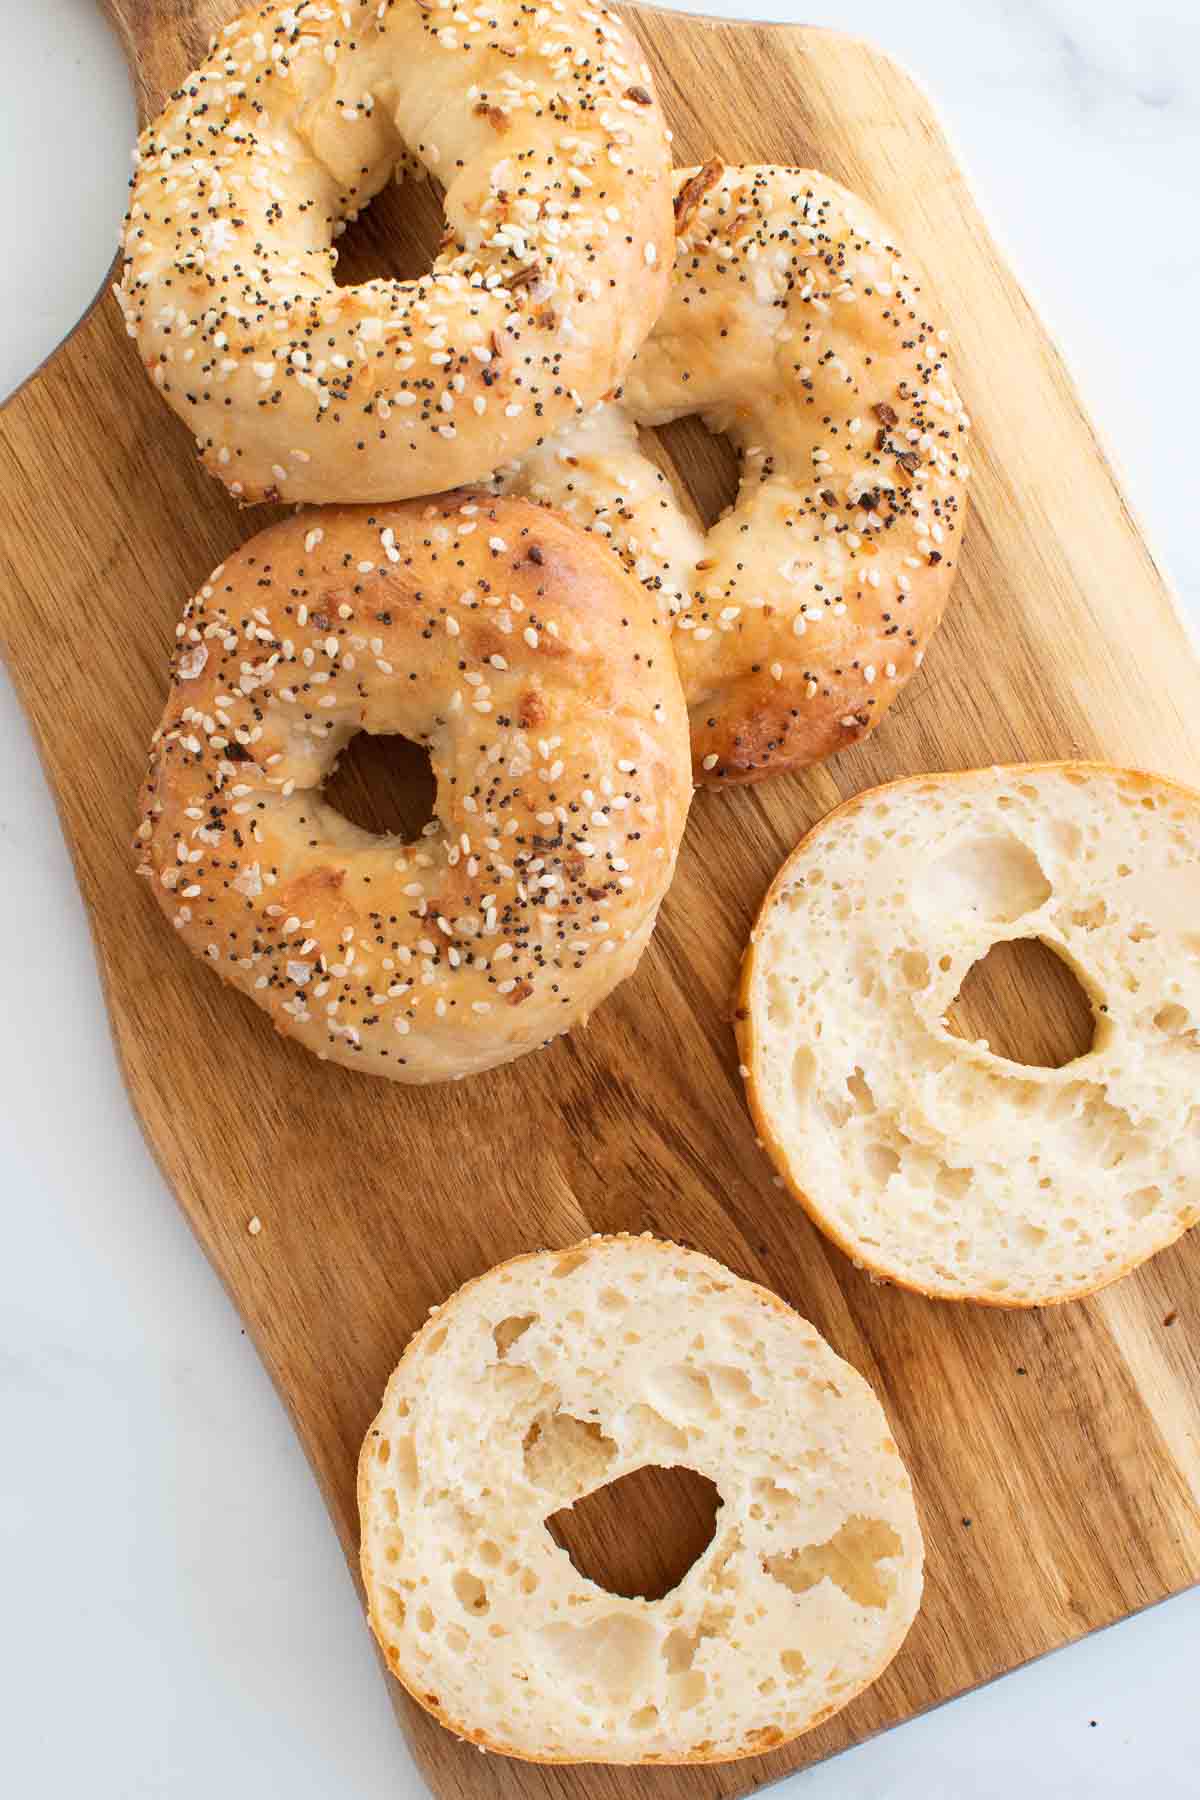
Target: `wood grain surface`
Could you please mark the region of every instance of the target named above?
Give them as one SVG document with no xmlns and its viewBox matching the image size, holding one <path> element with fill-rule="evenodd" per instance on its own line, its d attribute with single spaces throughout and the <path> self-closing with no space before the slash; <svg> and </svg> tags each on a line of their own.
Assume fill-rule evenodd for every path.
<svg viewBox="0 0 1200 1800">
<path fill-rule="evenodd" d="M 405 1339 L 432 1304 L 500 1258 L 602 1229 L 647 1229 L 697 1245 L 792 1301 L 881 1391 L 914 1476 L 930 1551 L 926 1606 L 902 1653 L 874 1689 L 806 1739 L 764 1758 L 710 1770 L 534 1769 L 465 1748 L 395 1696 L 419 1762 L 439 1797 L 684 1800 L 739 1795 L 1200 1579 L 1200 1242 L 1192 1236 L 1114 1289 L 1068 1308 L 1012 1315 L 940 1305 L 872 1284 L 824 1241 L 773 1183 L 746 1116 L 727 1013 L 739 958 L 760 894 L 801 831 L 843 796 L 897 774 L 1027 758 L 1096 754 L 1200 783 L 1200 674 L 1170 599 L 1054 350 L 987 233 L 925 95 L 885 57 L 839 34 L 639 13 L 633 21 L 657 73 L 680 156 L 815 164 L 867 195 L 931 269 L 959 341 L 958 375 L 976 424 L 972 504 L 955 604 L 920 673 L 876 737 L 809 774 L 696 801 L 677 880 L 642 968 L 582 1033 L 516 1065 L 457 1086 L 410 1091 L 321 1065 L 274 1036 L 263 1016 L 186 956 L 131 873 L 134 802 L 179 606 L 215 563 L 270 516 L 240 513 L 194 463 L 186 433 L 152 393 L 107 296 L 0 416 L 0 464 L 6 508 L 0 617 L 5 653 L 49 770 L 92 919 L 120 1060 L 154 1155 L 240 1309 L 297 1424 L 348 1558 L 356 1554 L 354 1467 L 359 1441 Z M 236 10 L 215 0 L 109 0 L 134 64 L 143 114 L 199 58 L 209 31 Z M 391 190 L 354 232 L 352 269 L 409 272 L 431 253 L 439 222 L 427 191 Z M 675 1529 L 661 1482 L 640 1484 L 625 1542 L 704 1542 L 703 1507 L 692 1494 Z M 673 432 L 671 454 L 710 507 L 723 473 L 694 433 Z M 1051 1048 L 1075 1032 L 1070 997 L 1047 983 L 1034 1002 Z M 1002 1007 L 1012 1034 L 1031 1005 L 1010 973 L 975 1005 Z M 386 759 L 359 771 L 376 805 L 388 805 Z M 671 1560 L 649 1555 L 623 1579 L 654 1580 Z M 583 1522 L 600 1557 L 613 1520 Z"/>
</svg>

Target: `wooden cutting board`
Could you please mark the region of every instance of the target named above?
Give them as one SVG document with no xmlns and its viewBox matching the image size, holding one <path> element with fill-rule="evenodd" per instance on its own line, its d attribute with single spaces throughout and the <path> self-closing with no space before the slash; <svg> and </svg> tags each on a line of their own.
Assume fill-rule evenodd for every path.
<svg viewBox="0 0 1200 1800">
<path fill-rule="evenodd" d="M 740 953 L 763 888 L 800 833 L 843 795 L 903 773 L 1025 758 L 1097 754 L 1200 783 L 1200 673 L 1168 594 L 1053 348 L 990 239 L 924 94 L 869 46 L 827 31 L 724 24 L 646 12 L 635 16 L 686 162 L 706 156 L 817 165 L 870 197 L 932 270 L 959 341 L 958 375 L 976 424 L 972 505 L 955 605 L 920 674 L 876 737 L 810 774 L 696 801 L 677 880 L 642 968 L 582 1033 L 512 1067 L 453 1087 L 408 1091 L 321 1065 L 274 1037 L 264 1017 L 186 956 L 131 872 L 134 801 L 179 606 L 213 565 L 269 516 L 240 513 L 193 462 L 187 436 L 150 390 L 107 295 L 0 417 L 5 518 L 0 622 L 5 652 L 49 771 L 92 919 L 120 1060 L 154 1155 L 241 1311 L 297 1424 L 348 1558 L 355 1555 L 354 1457 L 392 1364 L 430 1305 L 500 1258 L 602 1229 L 651 1230 L 693 1243 L 791 1300 L 882 1392 L 917 1485 L 929 1547 L 927 1604 L 902 1653 L 874 1689 L 805 1740 L 764 1758 L 702 1772 L 536 1769 L 466 1749 L 393 1692 L 417 1757 L 438 1796 L 688 1800 L 739 1795 L 1200 1579 L 1200 1240 L 1195 1236 L 1093 1301 L 1022 1315 L 953 1308 L 873 1285 L 825 1242 L 773 1184 L 743 1104 L 727 1011 Z M 218 0 L 109 0 L 133 62 L 143 116 L 198 58 L 209 33 L 237 9 Z M 636 1583 L 703 1541 L 694 1492 L 668 1512 L 661 1486 L 644 1485 L 632 1519 L 593 1513 L 585 1552 Z M 352 269 L 412 273 L 439 233 L 429 194 L 395 189 L 356 228 Z M 971 1022 L 980 1033 L 1071 1034 L 1069 998 L 1040 970 L 1008 971 L 1009 985 Z M 711 508 L 728 474 L 701 435 L 674 432 L 672 450 L 693 491 Z M 394 771 L 360 763 L 356 806 L 397 807 Z"/>
</svg>

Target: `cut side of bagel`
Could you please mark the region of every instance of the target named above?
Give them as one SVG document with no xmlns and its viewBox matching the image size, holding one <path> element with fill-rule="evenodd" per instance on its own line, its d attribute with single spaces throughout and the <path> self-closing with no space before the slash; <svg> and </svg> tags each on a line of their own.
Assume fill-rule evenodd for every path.
<svg viewBox="0 0 1200 1800">
<path fill-rule="evenodd" d="M 494 1751 L 541 1762 L 673 1763 L 723 1761 L 772 1749 L 836 1711 L 879 1674 L 901 1645 L 921 1598 L 922 1544 L 910 1484 L 880 1404 L 864 1380 L 780 1299 L 701 1255 L 652 1238 L 614 1237 L 512 1260 L 458 1291 L 413 1339 L 391 1380 L 360 1457 L 361 1564 L 372 1626 L 391 1669 L 413 1696 L 454 1732 Z M 715 1483 L 720 1499 L 714 1538 L 674 1589 L 655 1601 L 619 1596 L 581 1574 L 547 1528 L 547 1519 L 622 1477 L 653 1465 L 690 1468 Z M 639 1528 L 670 1533 L 668 1517 L 639 1520 Z"/>
<path fill-rule="evenodd" d="M 765 899 L 744 964 L 737 1028 L 750 1105 L 764 1142 L 789 1186 L 821 1229 L 870 1272 L 933 1296 L 1013 1306 L 1046 1304 L 1083 1295 L 1121 1276 L 1175 1239 L 1200 1216 L 1200 795 L 1158 777 L 1097 764 L 1063 763 L 914 778 L 856 796 L 816 826 L 788 859 Z M 1077 978 L 1092 1005 L 1092 1048 L 1057 1069 L 1016 1062 L 955 1034 L 946 1016 L 970 971 L 995 944 L 1031 939 L 1048 947 Z"/>
</svg>

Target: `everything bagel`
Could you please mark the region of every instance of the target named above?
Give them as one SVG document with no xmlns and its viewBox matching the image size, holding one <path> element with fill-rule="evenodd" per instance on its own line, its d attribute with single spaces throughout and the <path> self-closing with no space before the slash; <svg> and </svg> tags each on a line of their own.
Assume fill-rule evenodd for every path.
<svg viewBox="0 0 1200 1800">
<path fill-rule="evenodd" d="M 617 383 L 664 301 L 673 247 L 668 141 L 649 73 L 628 30 L 614 15 L 574 0 L 539 9 L 504 0 L 467 9 L 443 0 L 339 0 L 339 4 L 267 5 L 231 24 L 139 141 L 118 298 L 145 366 L 165 399 L 193 430 L 205 466 L 242 500 L 371 501 L 433 492 L 482 477 L 591 404 Z M 373 280 L 353 289 L 336 287 L 334 238 L 401 167 L 417 163 L 445 184 L 446 241 L 429 274 L 416 281 Z"/>
<path fill-rule="evenodd" d="M 186 945 L 317 1055 L 411 1084 L 467 1075 L 510 1060 L 576 1025 L 636 966 L 671 878 L 691 791 L 685 708 L 665 626 L 603 545 L 528 503 L 461 494 L 382 509 L 334 509 L 293 517 L 255 536 L 208 579 L 180 622 L 170 698 L 153 742 L 137 841 L 141 872 Z M 344 746 L 360 731 L 402 735 L 428 746 L 437 787 L 435 818 L 415 843 L 362 831 L 324 803 L 320 790 Z"/>
<path fill-rule="evenodd" d="M 675 644 L 690 714 L 696 780 L 711 785 L 746 782 L 826 756 L 869 733 L 920 662 L 949 595 L 962 521 L 967 419 L 948 373 L 946 338 L 917 279 L 905 267 L 887 229 L 857 197 L 813 170 L 712 165 L 676 173 L 679 241 L 671 297 L 613 404 L 602 405 L 499 474 L 499 488 L 543 500 L 607 536 L 640 579 L 666 596 L 675 615 Z M 687 513 L 660 469 L 639 447 L 637 429 L 695 413 L 732 440 L 740 459 L 737 502 L 706 534 Z"/>
</svg>

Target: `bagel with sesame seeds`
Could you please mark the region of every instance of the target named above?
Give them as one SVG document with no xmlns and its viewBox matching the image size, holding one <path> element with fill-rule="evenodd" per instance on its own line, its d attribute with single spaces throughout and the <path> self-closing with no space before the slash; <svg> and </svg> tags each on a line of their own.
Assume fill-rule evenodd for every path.
<svg viewBox="0 0 1200 1800">
<path fill-rule="evenodd" d="M 707 786 L 743 783 L 826 757 L 869 733 L 919 664 L 951 590 L 962 522 L 968 420 L 949 375 L 946 338 L 920 280 L 902 261 L 888 229 L 859 198 L 813 170 L 712 164 L 675 173 L 678 236 L 672 289 L 665 308 L 629 370 L 623 391 L 500 472 L 496 487 L 540 499 L 608 537 L 634 573 L 669 600 L 692 733 L 695 778 Z M 694 413 L 732 441 L 741 465 L 737 501 L 706 534 L 639 443 L 638 430 Z"/>
<path fill-rule="evenodd" d="M 529 502 L 462 493 L 382 508 L 337 508 L 293 516 L 257 535 L 216 570 L 183 612 L 165 714 L 153 739 L 136 843 L 140 870 L 185 945 L 267 1012 L 278 1029 L 324 1058 L 410 1084 L 466 1076 L 511 1060 L 578 1024 L 639 962 L 673 872 L 691 793 L 686 714 L 666 627 L 646 595 L 597 540 Z M 364 832 L 323 801 L 321 786 L 358 732 L 402 735 L 429 748 L 436 789 L 434 818 L 416 842 Z"/>
<path fill-rule="evenodd" d="M 647 1236 L 594 1237 L 572 1248 L 516 1257 L 469 1282 L 436 1310 L 405 1349 L 362 1446 L 358 1470 L 362 1576 L 370 1622 L 392 1675 L 446 1727 L 482 1748 L 540 1763 L 709 1764 L 765 1753 L 821 1723 L 877 1678 L 901 1647 L 921 1600 L 923 1545 L 911 1484 L 879 1401 L 866 1381 L 781 1299 L 705 1255 Z M 587 1577 L 551 1534 L 556 1517 L 599 1489 L 652 1465 L 685 1467 L 711 1480 L 720 1494 L 714 1537 L 680 1582 L 661 1598 L 626 1597 Z"/>
<path fill-rule="evenodd" d="M 543 9 L 502 0 L 471 6 L 444 0 L 310 0 L 262 6 L 228 25 L 139 141 L 117 296 L 144 365 L 164 398 L 193 431 L 204 465 L 242 501 L 366 502 L 428 494 L 482 478 L 617 385 L 664 301 L 674 241 L 668 139 L 649 72 L 625 23 L 587 0 L 558 0 Z M 335 238 L 395 173 L 418 165 L 445 184 L 446 237 L 428 276 L 337 287 Z"/>
</svg>

